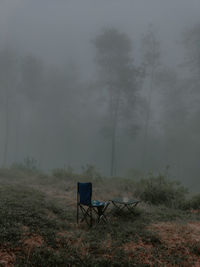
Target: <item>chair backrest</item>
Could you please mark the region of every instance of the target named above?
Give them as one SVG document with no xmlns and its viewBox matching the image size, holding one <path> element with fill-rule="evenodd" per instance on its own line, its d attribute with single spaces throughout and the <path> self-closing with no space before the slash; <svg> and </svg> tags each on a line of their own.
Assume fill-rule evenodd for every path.
<svg viewBox="0 0 200 267">
<path fill-rule="evenodd" d="M 78 198 L 77 200 L 78 204 L 86 205 L 90 205 L 91 204 L 92 192 L 92 183 L 88 182 L 89 183 L 82 183 L 78 182 L 77 185 L 77 190 Z"/>
</svg>

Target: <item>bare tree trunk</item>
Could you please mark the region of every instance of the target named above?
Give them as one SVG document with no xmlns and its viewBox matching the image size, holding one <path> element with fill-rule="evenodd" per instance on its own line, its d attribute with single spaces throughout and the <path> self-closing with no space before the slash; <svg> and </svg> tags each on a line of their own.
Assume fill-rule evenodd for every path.
<svg viewBox="0 0 200 267">
<path fill-rule="evenodd" d="M 111 145 L 111 166 L 110 175 L 112 176 L 117 174 L 115 172 L 114 174 L 115 167 L 116 151 L 116 139 L 117 129 L 118 117 L 119 109 L 120 93 L 120 89 L 118 92 L 118 96 L 116 98 L 116 102 L 113 109 L 114 109 L 112 123 L 112 128 Z"/>
<path fill-rule="evenodd" d="M 115 163 L 115 159 L 116 143 L 116 125 L 113 125 L 111 140 L 111 164 L 110 175 L 113 176 L 114 174 Z"/>
<path fill-rule="evenodd" d="M 7 163 L 7 159 L 8 147 L 8 142 L 9 126 L 9 112 L 8 97 L 7 92 L 6 94 L 6 98 L 5 113 L 6 113 L 5 116 L 5 141 L 4 146 L 3 161 L 3 167 L 6 167 Z"/>
<path fill-rule="evenodd" d="M 144 137 L 143 149 L 142 153 L 142 157 L 141 161 L 142 169 L 144 169 L 146 165 L 146 160 L 147 148 L 148 142 L 149 126 L 150 117 L 151 109 L 151 102 L 153 89 L 154 79 L 155 68 L 153 67 L 152 66 L 151 77 L 150 88 L 148 98 L 147 109 L 147 113 L 145 122 Z"/>
<path fill-rule="evenodd" d="M 20 137 L 19 139 L 20 135 L 20 131 L 21 117 L 21 112 L 19 107 L 17 111 L 16 126 L 16 133 L 15 148 L 15 161 L 18 162 L 19 154 L 19 147 Z"/>
</svg>

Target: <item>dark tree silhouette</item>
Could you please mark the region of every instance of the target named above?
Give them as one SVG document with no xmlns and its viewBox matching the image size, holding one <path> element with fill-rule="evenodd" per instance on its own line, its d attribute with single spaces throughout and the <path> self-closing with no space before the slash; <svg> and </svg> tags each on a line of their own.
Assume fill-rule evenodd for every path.
<svg viewBox="0 0 200 267">
<path fill-rule="evenodd" d="M 111 156 L 110 175 L 113 176 L 114 174 L 116 155 L 116 141 L 119 124 L 120 119 L 131 119 L 129 111 L 134 109 L 137 87 L 138 89 L 137 79 L 140 70 L 133 66 L 132 50 L 132 46 L 131 41 L 127 35 L 118 31 L 117 29 L 105 29 L 101 34 L 97 36 L 94 43 L 96 48 L 97 54 L 97 62 L 99 69 L 101 85 L 106 95 L 106 101 L 108 106 L 109 116 L 109 123 L 107 131 L 111 142 Z"/>
</svg>

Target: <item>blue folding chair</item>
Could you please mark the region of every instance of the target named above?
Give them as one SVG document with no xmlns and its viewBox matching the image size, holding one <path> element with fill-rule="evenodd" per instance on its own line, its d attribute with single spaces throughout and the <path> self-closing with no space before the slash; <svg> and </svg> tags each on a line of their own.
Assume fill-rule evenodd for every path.
<svg viewBox="0 0 200 267">
<path fill-rule="evenodd" d="M 93 210 L 96 216 L 97 214 L 97 222 L 103 221 L 103 222 L 107 223 L 107 219 L 105 215 L 105 212 L 110 202 L 104 202 L 96 201 L 92 200 L 92 183 L 88 182 L 89 183 L 82 183 L 78 182 L 77 185 L 77 223 L 79 223 L 79 210 L 81 210 L 82 217 L 81 222 L 85 220 L 87 224 L 91 227 L 93 223 L 93 212 L 92 214 Z"/>
</svg>

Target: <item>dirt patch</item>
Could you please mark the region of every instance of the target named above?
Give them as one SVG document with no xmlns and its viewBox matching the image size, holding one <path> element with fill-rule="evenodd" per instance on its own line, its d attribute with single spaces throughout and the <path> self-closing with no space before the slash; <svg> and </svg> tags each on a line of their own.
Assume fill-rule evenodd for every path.
<svg viewBox="0 0 200 267">
<path fill-rule="evenodd" d="M 155 266 L 153 265 L 158 264 L 161 262 L 158 260 L 154 259 L 152 252 L 153 248 L 154 248 L 153 244 L 143 242 L 141 238 L 139 237 L 137 243 L 132 241 L 125 244 L 124 243 L 123 250 L 128 254 L 129 260 L 135 259 L 136 260 L 138 264 L 144 264 L 150 266 Z"/>
<path fill-rule="evenodd" d="M 179 244 L 187 243 L 189 242 L 191 243 L 200 241 L 200 222 L 190 222 L 187 224 L 182 224 L 167 222 L 168 223 L 165 222 L 161 223 L 157 223 L 150 226 L 150 229 L 157 232 L 161 238 L 163 242 L 170 246 L 176 246 Z"/>
<path fill-rule="evenodd" d="M 72 247 L 78 250 L 80 254 L 81 255 L 83 256 L 88 255 L 89 251 L 88 247 L 86 246 L 84 241 L 85 239 L 84 234 L 80 235 L 79 237 L 75 237 L 73 233 L 74 232 L 62 231 L 64 232 L 60 232 L 57 234 L 56 243 L 57 241 L 57 246 L 61 248 L 63 243 L 63 241 L 67 244 L 69 248 L 73 248 Z"/>
<path fill-rule="evenodd" d="M 191 235 L 192 239 L 198 242 L 200 242 L 200 222 L 189 222 L 188 224 L 188 228 L 189 226 L 191 230 Z"/>
<path fill-rule="evenodd" d="M 173 223 L 169 222 L 164 222 L 162 223 L 158 223 L 151 225 L 150 229 L 154 231 L 160 236 L 161 240 L 164 245 L 168 250 L 169 255 L 179 255 L 186 258 L 184 266 L 189 266 L 190 262 L 194 264 L 192 266 L 200 267 L 200 223 L 198 222 L 190 222 L 186 224 Z"/>
<path fill-rule="evenodd" d="M 37 234 L 30 236 L 23 240 L 24 248 L 25 251 L 27 255 L 27 263 L 30 257 L 30 255 L 33 249 L 37 247 L 37 248 L 41 247 L 44 242 L 43 238 L 39 235 L 35 235 Z"/>
<path fill-rule="evenodd" d="M 13 267 L 16 260 L 16 258 L 15 254 L 11 251 L 0 249 L 0 265 L 4 267 Z"/>
<path fill-rule="evenodd" d="M 139 264 L 146 264 L 149 266 L 165 266 L 169 267 L 174 266 L 179 266 L 188 267 L 192 266 L 196 267 L 200 267 L 200 222 L 190 222 L 187 224 L 181 224 L 169 222 L 162 222 L 153 224 L 147 229 L 150 231 L 156 233 L 159 237 L 161 243 L 155 244 L 150 242 L 146 242 L 139 236 L 137 242 L 131 241 L 124 244 L 122 248 L 127 255 L 130 261 L 133 260 Z"/>
<path fill-rule="evenodd" d="M 34 235 L 24 240 L 23 242 L 26 247 L 26 249 L 32 248 L 35 247 L 41 247 L 41 245 L 42 245 L 44 241 L 42 237 L 38 235 Z"/>
</svg>

